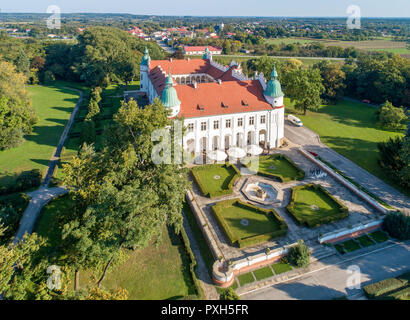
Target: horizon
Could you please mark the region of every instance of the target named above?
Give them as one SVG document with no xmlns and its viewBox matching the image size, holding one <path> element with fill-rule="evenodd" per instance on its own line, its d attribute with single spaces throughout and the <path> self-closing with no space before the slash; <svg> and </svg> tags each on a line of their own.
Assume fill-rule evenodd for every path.
<svg viewBox="0 0 410 320">
<path fill-rule="evenodd" d="M 336 3 L 330 3 L 325 0 L 312 0 L 308 2 L 301 0 L 294 0 L 289 3 L 269 0 L 258 0 L 251 4 L 243 2 L 239 3 L 233 0 L 226 0 L 222 2 L 217 0 L 208 0 L 205 4 L 186 0 L 175 0 L 171 2 L 166 0 L 153 0 L 146 2 L 131 0 L 118 0 L 114 3 L 107 1 L 89 0 L 85 2 L 81 0 L 73 0 L 69 2 L 62 0 L 38 0 L 34 3 L 28 0 L 16 0 L 0 6 L 0 12 L 13 14 L 24 13 L 46 13 L 47 7 L 51 5 L 56 5 L 60 7 L 62 13 L 71 14 L 125 14 L 147 16 L 192 17 L 240 17 L 273 18 L 277 17 L 310 18 L 344 18 L 348 16 L 347 9 L 350 5 L 359 5 L 362 18 L 408 18 L 402 14 L 410 11 L 410 2 L 406 0 L 391 0 L 387 2 L 380 0 L 357 0 L 353 3 L 349 0 L 341 0 Z"/>
</svg>

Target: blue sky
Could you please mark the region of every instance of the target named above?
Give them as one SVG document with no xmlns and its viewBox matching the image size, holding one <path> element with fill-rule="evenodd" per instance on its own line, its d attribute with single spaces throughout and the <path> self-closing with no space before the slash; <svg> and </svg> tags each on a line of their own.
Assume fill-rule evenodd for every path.
<svg viewBox="0 0 410 320">
<path fill-rule="evenodd" d="M 349 5 L 359 5 L 363 17 L 410 17 L 410 0 L 404 0 L 288 0 L 172 0 L 11 0 L 1 0 L 0 5 L 1 12 L 46 12 L 46 8 L 50 5 L 58 5 L 63 13 L 80 12 L 115 13 L 122 13 L 162 15 L 237 16 L 339 16 L 347 16 L 346 10 Z"/>
</svg>

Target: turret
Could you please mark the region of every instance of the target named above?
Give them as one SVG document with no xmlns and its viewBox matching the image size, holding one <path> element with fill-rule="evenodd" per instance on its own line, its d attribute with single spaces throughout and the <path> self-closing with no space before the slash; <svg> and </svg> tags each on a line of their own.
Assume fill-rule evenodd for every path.
<svg viewBox="0 0 410 320">
<path fill-rule="evenodd" d="M 208 45 L 205 50 L 205 52 L 203 56 L 204 61 L 205 60 L 209 60 L 212 61 L 212 55 L 208 47 Z"/>
<path fill-rule="evenodd" d="M 281 85 L 279 81 L 278 80 L 278 76 L 275 65 L 271 74 L 271 78 L 268 82 L 265 90 L 264 93 L 265 98 L 272 106 L 277 107 L 283 106 L 283 101 L 284 95 L 281 89 Z"/>
<path fill-rule="evenodd" d="M 148 80 L 150 65 L 151 58 L 150 57 L 149 52 L 147 48 L 145 48 L 144 53 L 144 55 L 141 61 L 140 68 L 140 91 L 142 91 L 148 93 Z"/>
<path fill-rule="evenodd" d="M 174 117 L 178 115 L 180 111 L 180 107 L 181 103 L 178 97 L 176 89 L 174 88 L 174 84 L 171 72 L 169 72 L 169 74 L 167 78 L 164 90 L 162 92 L 161 101 L 165 108 L 169 108 L 171 111 L 170 118 Z"/>
</svg>

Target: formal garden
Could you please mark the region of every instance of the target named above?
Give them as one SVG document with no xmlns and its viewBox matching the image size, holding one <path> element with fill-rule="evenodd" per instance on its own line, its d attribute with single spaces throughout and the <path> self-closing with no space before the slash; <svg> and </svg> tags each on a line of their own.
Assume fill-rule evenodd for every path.
<svg viewBox="0 0 410 320">
<path fill-rule="evenodd" d="M 353 252 L 357 250 L 369 247 L 379 243 L 383 243 L 389 239 L 388 235 L 382 230 L 377 230 L 367 234 L 365 234 L 358 237 L 343 241 L 337 243 L 333 245 L 339 254 L 345 254 Z"/>
<path fill-rule="evenodd" d="M 232 200 L 228 200 L 217 203 L 211 208 L 218 222 L 232 245 L 238 245 L 240 248 L 265 242 L 273 238 L 277 238 L 286 235 L 287 230 L 287 226 L 283 219 L 278 215 L 274 209 L 267 210 L 243 202 L 237 199 Z"/>
<path fill-rule="evenodd" d="M 290 158 L 282 154 L 273 154 L 275 155 L 261 156 L 259 158 L 259 167 L 257 173 L 259 175 L 277 179 L 282 182 L 288 182 L 294 180 L 302 180 L 305 176 L 304 171 L 299 168 Z"/>
<path fill-rule="evenodd" d="M 319 226 L 323 224 L 328 223 L 346 218 L 348 215 L 348 208 L 346 207 L 326 190 L 322 186 L 313 184 L 308 184 L 293 188 L 290 204 L 285 208 L 299 224 L 303 224 L 311 228 Z"/>
<path fill-rule="evenodd" d="M 202 166 L 194 167 L 191 172 L 202 193 L 206 196 L 212 198 L 225 195 L 231 194 L 233 185 L 241 176 L 239 171 L 234 165 L 230 164 L 212 164 Z"/>
</svg>

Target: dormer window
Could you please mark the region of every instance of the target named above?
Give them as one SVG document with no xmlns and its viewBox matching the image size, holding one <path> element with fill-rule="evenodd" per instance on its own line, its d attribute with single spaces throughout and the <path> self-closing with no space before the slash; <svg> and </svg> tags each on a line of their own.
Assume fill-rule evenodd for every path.
<svg viewBox="0 0 410 320">
<path fill-rule="evenodd" d="M 221 104 L 222 108 L 228 108 L 228 105 L 223 102 Z"/>
<path fill-rule="evenodd" d="M 242 100 L 242 105 L 244 106 L 248 106 L 248 103 L 246 101 Z"/>
<path fill-rule="evenodd" d="M 204 111 L 205 107 L 206 106 L 198 104 L 197 107 L 198 110 L 203 111 Z"/>
</svg>

